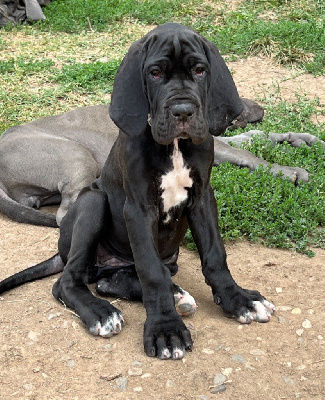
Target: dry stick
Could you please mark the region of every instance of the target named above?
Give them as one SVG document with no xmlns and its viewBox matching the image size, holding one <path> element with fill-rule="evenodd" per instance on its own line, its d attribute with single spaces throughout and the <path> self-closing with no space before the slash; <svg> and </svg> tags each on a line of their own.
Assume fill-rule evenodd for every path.
<svg viewBox="0 0 325 400">
<path fill-rule="evenodd" d="M 94 28 L 93 30 L 89 17 L 87 17 L 87 22 L 88 20 L 89 27 L 92 32 L 94 32 Z"/>
<path fill-rule="evenodd" d="M 100 379 L 107 381 L 111 381 L 116 379 L 122 376 L 122 373 L 119 373 L 114 375 L 108 376 L 100 376 Z"/>
</svg>

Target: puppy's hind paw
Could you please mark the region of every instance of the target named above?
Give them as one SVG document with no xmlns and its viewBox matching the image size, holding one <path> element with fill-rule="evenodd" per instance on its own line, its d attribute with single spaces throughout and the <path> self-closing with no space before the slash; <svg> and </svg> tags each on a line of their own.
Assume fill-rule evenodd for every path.
<svg viewBox="0 0 325 400">
<path fill-rule="evenodd" d="M 89 328 L 90 333 L 91 333 L 96 336 L 109 337 L 110 337 L 117 334 L 121 332 L 124 322 L 124 320 L 123 315 L 117 312 L 113 312 L 112 315 L 111 315 L 101 322 L 102 321 L 97 321 L 91 326 Z"/>
<path fill-rule="evenodd" d="M 176 310 L 180 316 L 188 316 L 193 314 L 196 312 L 197 306 L 195 300 L 188 292 L 184 290 L 180 287 L 176 285 L 174 285 L 174 297 Z"/>
</svg>

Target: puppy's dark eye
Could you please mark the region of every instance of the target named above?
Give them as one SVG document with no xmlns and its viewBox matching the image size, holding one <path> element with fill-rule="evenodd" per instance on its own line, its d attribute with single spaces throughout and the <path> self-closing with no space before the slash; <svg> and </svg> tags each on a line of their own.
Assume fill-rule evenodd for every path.
<svg viewBox="0 0 325 400">
<path fill-rule="evenodd" d="M 150 74 L 155 78 L 160 78 L 162 75 L 162 71 L 158 69 L 155 69 L 151 71 Z"/>
<path fill-rule="evenodd" d="M 195 69 L 195 74 L 199 76 L 203 76 L 205 71 L 205 68 L 200 66 L 197 66 Z"/>
</svg>

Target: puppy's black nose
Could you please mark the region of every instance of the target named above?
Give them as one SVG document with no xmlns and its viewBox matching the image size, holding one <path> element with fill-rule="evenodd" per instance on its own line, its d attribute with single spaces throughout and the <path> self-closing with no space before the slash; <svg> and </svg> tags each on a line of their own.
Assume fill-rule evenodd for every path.
<svg viewBox="0 0 325 400">
<path fill-rule="evenodd" d="M 171 107 L 171 112 L 173 116 L 177 119 L 181 121 L 185 121 L 193 115 L 195 111 L 195 107 L 193 104 L 189 103 L 179 103 L 181 104 L 176 104 Z"/>
</svg>

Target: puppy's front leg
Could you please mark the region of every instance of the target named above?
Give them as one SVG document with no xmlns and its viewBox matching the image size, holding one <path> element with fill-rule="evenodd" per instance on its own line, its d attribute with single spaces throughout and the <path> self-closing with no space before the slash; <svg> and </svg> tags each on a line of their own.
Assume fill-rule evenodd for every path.
<svg viewBox="0 0 325 400">
<path fill-rule="evenodd" d="M 144 347 L 145 353 L 149 356 L 156 356 L 162 359 L 172 358 L 175 359 L 181 359 L 185 354 L 185 350 L 192 350 L 192 340 L 189 332 L 175 308 L 171 277 L 168 269 L 162 262 L 159 256 L 157 247 L 158 239 L 158 229 L 157 212 L 134 202 L 127 201 L 124 208 L 124 216 L 126 223 L 136 268 L 140 281 L 143 293 L 143 302 L 146 310 L 147 316 L 144 329 Z"/>
<path fill-rule="evenodd" d="M 200 255 L 203 273 L 206 279 L 207 284 L 211 285 L 215 303 L 219 305 L 228 313 L 236 317 L 239 322 L 244 323 L 249 323 L 253 320 L 260 322 L 268 322 L 272 314 L 275 309 L 274 305 L 269 302 L 257 291 L 242 289 L 233 279 L 227 265 L 225 249 L 219 232 L 218 223 L 217 207 L 211 186 L 207 185 L 203 192 L 202 196 L 188 211 L 188 219 L 192 234 Z"/>
</svg>

